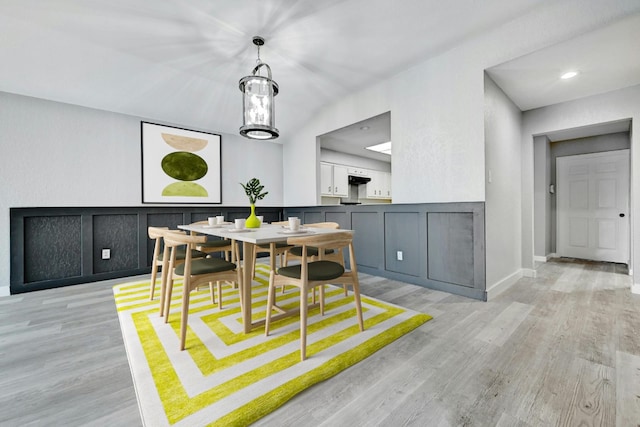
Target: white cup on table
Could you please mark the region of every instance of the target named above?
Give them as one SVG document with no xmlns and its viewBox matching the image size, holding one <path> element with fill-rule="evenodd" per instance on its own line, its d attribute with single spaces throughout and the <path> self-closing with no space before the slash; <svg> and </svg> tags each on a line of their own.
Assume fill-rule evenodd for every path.
<svg viewBox="0 0 640 427">
<path fill-rule="evenodd" d="M 216 223 L 217 224 L 223 224 L 225 222 L 224 217 L 223 215 L 219 215 L 221 216 L 217 216 L 215 217 Z"/>
<path fill-rule="evenodd" d="M 245 227 L 246 219 L 242 218 L 238 218 L 240 219 L 235 219 L 235 229 L 244 229 Z"/>
<path fill-rule="evenodd" d="M 260 225 L 262 225 L 264 220 L 264 216 L 260 215 L 261 216 L 257 216 L 258 220 L 260 221 Z"/>
<path fill-rule="evenodd" d="M 215 225 L 217 222 L 216 217 L 208 217 L 208 225 L 211 226 Z"/>
<path fill-rule="evenodd" d="M 292 231 L 298 231 L 300 227 L 300 221 L 298 217 L 290 217 L 288 218 L 289 224 L 289 229 Z"/>
</svg>

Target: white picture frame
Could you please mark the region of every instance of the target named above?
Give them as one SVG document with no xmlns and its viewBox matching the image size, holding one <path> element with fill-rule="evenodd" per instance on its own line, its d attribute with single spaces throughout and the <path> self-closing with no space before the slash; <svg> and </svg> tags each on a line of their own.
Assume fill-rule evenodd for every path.
<svg viewBox="0 0 640 427">
<path fill-rule="evenodd" d="M 181 204 L 222 204 L 221 177 L 221 135 L 198 131 L 141 121 L 142 203 Z"/>
</svg>

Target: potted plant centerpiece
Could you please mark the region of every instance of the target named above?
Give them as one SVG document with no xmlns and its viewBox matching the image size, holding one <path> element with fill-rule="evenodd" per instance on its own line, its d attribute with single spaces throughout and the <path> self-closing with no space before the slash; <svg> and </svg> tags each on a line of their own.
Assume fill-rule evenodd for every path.
<svg viewBox="0 0 640 427">
<path fill-rule="evenodd" d="M 251 214 L 246 220 L 245 226 L 248 228 L 260 228 L 260 222 L 255 213 L 255 204 L 257 200 L 262 200 L 269 192 L 262 192 L 264 187 L 257 178 L 253 178 L 245 184 L 239 183 L 244 188 L 246 194 L 249 198 L 251 210 Z"/>
</svg>

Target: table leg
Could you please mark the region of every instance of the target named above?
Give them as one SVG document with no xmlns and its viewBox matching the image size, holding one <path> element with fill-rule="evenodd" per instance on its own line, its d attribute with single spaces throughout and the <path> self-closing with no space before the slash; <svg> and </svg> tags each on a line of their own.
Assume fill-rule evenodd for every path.
<svg viewBox="0 0 640 427">
<path fill-rule="evenodd" d="M 275 271 L 276 267 L 276 254 L 275 256 L 276 250 L 276 244 L 272 242 L 271 244 L 270 242 L 270 267 L 271 271 Z"/>
</svg>

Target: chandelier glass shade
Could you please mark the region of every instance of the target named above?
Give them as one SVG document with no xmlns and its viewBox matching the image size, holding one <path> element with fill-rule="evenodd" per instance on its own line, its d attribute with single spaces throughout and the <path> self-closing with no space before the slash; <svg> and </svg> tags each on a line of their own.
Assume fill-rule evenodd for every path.
<svg viewBox="0 0 640 427">
<path fill-rule="evenodd" d="M 272 78 L 271 70 L 268 64 L 261 62 L 259 55 L 259 47 L 264 44 L 264 39 L 257 36 L 253 38 L 253 42 L 258 48 L 258 57 L 257 64 L 254 68 L 251 75 L 242 78 L 239 82 L 239 88 L 243 95 L 243 125 L 240 129 L 240 134 L 248 138 L 255 139 L 274 139 L 279 136 L 279 132 L 275 125 L 275 113 L 274 98 L 278 93 L 278 85 Z M 260 75 L 260 71 L 266 71 L 267 76 Z"/>
</svg>

